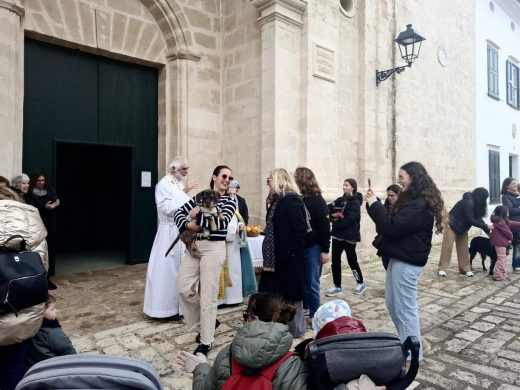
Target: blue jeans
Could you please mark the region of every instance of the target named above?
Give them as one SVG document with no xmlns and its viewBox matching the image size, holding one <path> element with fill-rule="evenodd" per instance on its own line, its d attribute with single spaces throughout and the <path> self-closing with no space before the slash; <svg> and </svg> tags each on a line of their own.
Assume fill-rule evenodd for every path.
<svg viewBox="0 0 520 390">
<path fill-rule="evenodd" d="M 385 295 L 387 308 L 394 324 L 398 332 L 401 342 L 404 342 L 408 336 L 416 336 L 421 343 L 421 348 L 419 354 L 419 360 L 423 360 L 423 355 L 417 299 L 417 281 L 424 267 L 416 266 L 391 258 L 386 272 Z"/>
<path fill-rule="evenodd" d="M 512 264 L 513 269 L 516 268 L 520 268 L 520 244 L 517 244 L 513 243 L 513 247 Z"/>
<path fill-rule="evenodd" d="M 20 343 L 4 346 L 0 346 L 0 389 L 5 390 L 14 390 L 16 386 L 21 380 L 25 373 L 25 358 L 29 345 L 29 340 L 26 340 Z"/>
<path fill-rule="evenodd" d="M 305 249 L 304 258 L 306 293 L 303 302 L 303 309 L 309 309 L 310 318 L 312 318 L 320 305 L 320 278 L 322 271 L 322 265 L 320 257 L 321 250 L 319 245 L 315 245 Z"/>
</svg>

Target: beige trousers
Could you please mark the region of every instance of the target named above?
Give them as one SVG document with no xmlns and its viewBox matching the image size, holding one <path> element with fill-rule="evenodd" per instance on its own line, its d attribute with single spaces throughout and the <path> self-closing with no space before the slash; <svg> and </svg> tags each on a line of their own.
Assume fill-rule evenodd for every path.
<svg viewBox="0 0 520 390">
<path fill-rule="evenodd" d="M 454 243 L 455 243 L 459 268 L 459 273 L 465 273 L 471 270 L 471 265 L 469 260 L 468 237 L 468 233 L 466 232 L 459 236 L 455 234 L 448 224 L 444 230 L 444 231 L 438 270 L 446 271 L 450 262 Z"/>
<path fill-rule="evenodd" d="M 180 305 L 184 318 L 185 325 L 192 330 L 196 325 L 200 323 L 201 344 L 209 344 L 214 341 L 215 325 L 216 320 L 220 273 L 226 256 L 226 247 L 225 241 L 216 241 L 198 240 L 197 247 L 201 255 L 201 259 L 194 258 L 187 252 L 181 262 L 177 279 L 177 291 L 179 298 Z M 199 282 L 200 280 L 200 296 L 198 290 Z"/>
</svg>

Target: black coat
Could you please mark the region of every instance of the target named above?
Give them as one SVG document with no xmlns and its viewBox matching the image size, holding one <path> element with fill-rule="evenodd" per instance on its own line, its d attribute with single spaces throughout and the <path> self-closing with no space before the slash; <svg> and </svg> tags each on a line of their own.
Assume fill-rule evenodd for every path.
<svg viewBox="0 0 520 390">
<path fill-rule="evenodd" d="M 238 200 L 238 210 L 240 214 L 243 218 L 247 226 L 248 224 L 249 219 L 248 208 L 245 199 L 237 194 L 236 196 Z"/>
<path fill-rule="evenodd" d="M 515 221 L 520 221 L 520 199 L 518 199 L 516 194 L 506 191 L 502 196 L 502 204 L 509 209 L 509 219 Z M 516 234 L 520 233 L 520 228 L 515 228 L 511 227 L 511 231 Z"/>
<path fill-rule="evenodd" d="M 432 212 L 424 199 L 420 197 L 411 200 L 401 205 L 399 211 L 393 216 L 389 215 L 384 205 L 380 201 L 375 202 L 367 208 L 369 216 L 375 223 L 377 233 L 382 233 L 383 237 L 379 246 L 378 255 L 386 257 L 393 258 L 418 266 L 424 266 L 427 262 L 431 247 L 434 218 Z"/>
<path fill-rule="evenodd" d="M 487 233 L 489 233 L 488 225 L 481 219 L 475 218 L 474 211 L 474 204 L 472 192 L 467 192 L 463 194 L 462 199 L 458 201 L 450 211 L 449 214 L 449 224 L 454 233 L 459 236 L 465 233 L 473 226 L 474 226 L 483 230 Z"/>
<path fill-rule="evenodd" d="M 305 239 L 305 249 L 318 244 L 322 253 L 329 253 L 330 239 L 331 236 L 330 231 L 329 210 L 326 203 L 321 194 L 308 196 L 303 198 L 303 201 L 310 215 L 310 222 L 312 231 L 306 234 Z"/>
<path fill-rule="evenodd" d="M 259 292 L 274 292 L 279 294 L 285 299 L 290 302 L 302 301 L 306 292 L 305 281 L 305 274 L 303 258 L 304 252 L 304 241 L 307 230 L 306 213 L 300 196 L 296 195 L 287 195 L 278 201 L 273 218 L 274 239 L 275 247 L 275 272 L 263 271 L 260 280 L 258 288 Z"/>
<path fill-rule="evenodd" d="M 345 218 L 332 222 L 332 228 L 331 235 L 334 237 L 346 240 L 359 242 L 361 240 L 360 233 L 360 208 L 363 201 L 363 197 L 360 193 L 356 193 L 351 196 L 344 195 L 341 197 L 336 199 L 333 203 L 329 204 L 329 210 L 331 214 L 335 212 L 342 211 Z"/>
</svg>

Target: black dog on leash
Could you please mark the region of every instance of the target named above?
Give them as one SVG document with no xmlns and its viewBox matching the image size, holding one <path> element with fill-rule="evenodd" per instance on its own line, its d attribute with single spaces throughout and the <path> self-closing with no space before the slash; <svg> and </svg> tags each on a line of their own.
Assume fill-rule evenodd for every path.
<svg viewBox="0 0 520 390">
<path fill-rule="evenodd" d="M 489 269 L 489 275 L 493 275 L 494 268 L 497 260 L 497 256 L 495 248 L 490 243 L 490 239 L 485 237 L 476 237 L 471 240 L 469 250 L 471 266 L 475 256 L 479 253 L 481 257 L 483 270 L 486 271 L 485 262 L 486 258 L 489 256 L 491 261 Z"/>
</svg>

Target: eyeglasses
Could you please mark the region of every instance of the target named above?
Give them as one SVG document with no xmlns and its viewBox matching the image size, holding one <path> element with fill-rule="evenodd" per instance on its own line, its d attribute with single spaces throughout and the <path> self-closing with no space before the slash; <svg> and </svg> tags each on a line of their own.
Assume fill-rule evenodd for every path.
<svg viewBox="0 0 520 390">
<path fill-rule="evenodd" d="M 247 311 L 248 310 L 243 310 L 243 312 L 242 313 L 244 322 L 247 322 L 249 318 L 255 317 L 254 316 L 254 314 Z"/>
<path fill-rule="evenodd" d="M 233 178 L 232 176 L 228 176 L 227 174 L 222 174 L 221 177 L 224 181 L 225 180 L 229 179 L 230 181 L 234 179 Z"/>
<path fill-rule="evenodd" d="M 179 170 L 183 170 L 184 171 L 189 169 L 191 167 L 188 166 L 184 166 L 186 167 L 180 167 Z"/>
<path fill-rule="evenodd" d="M 269 176 L 266 180 L 266 184 L 269 185 L 272 180 Z"/>
</svg>

